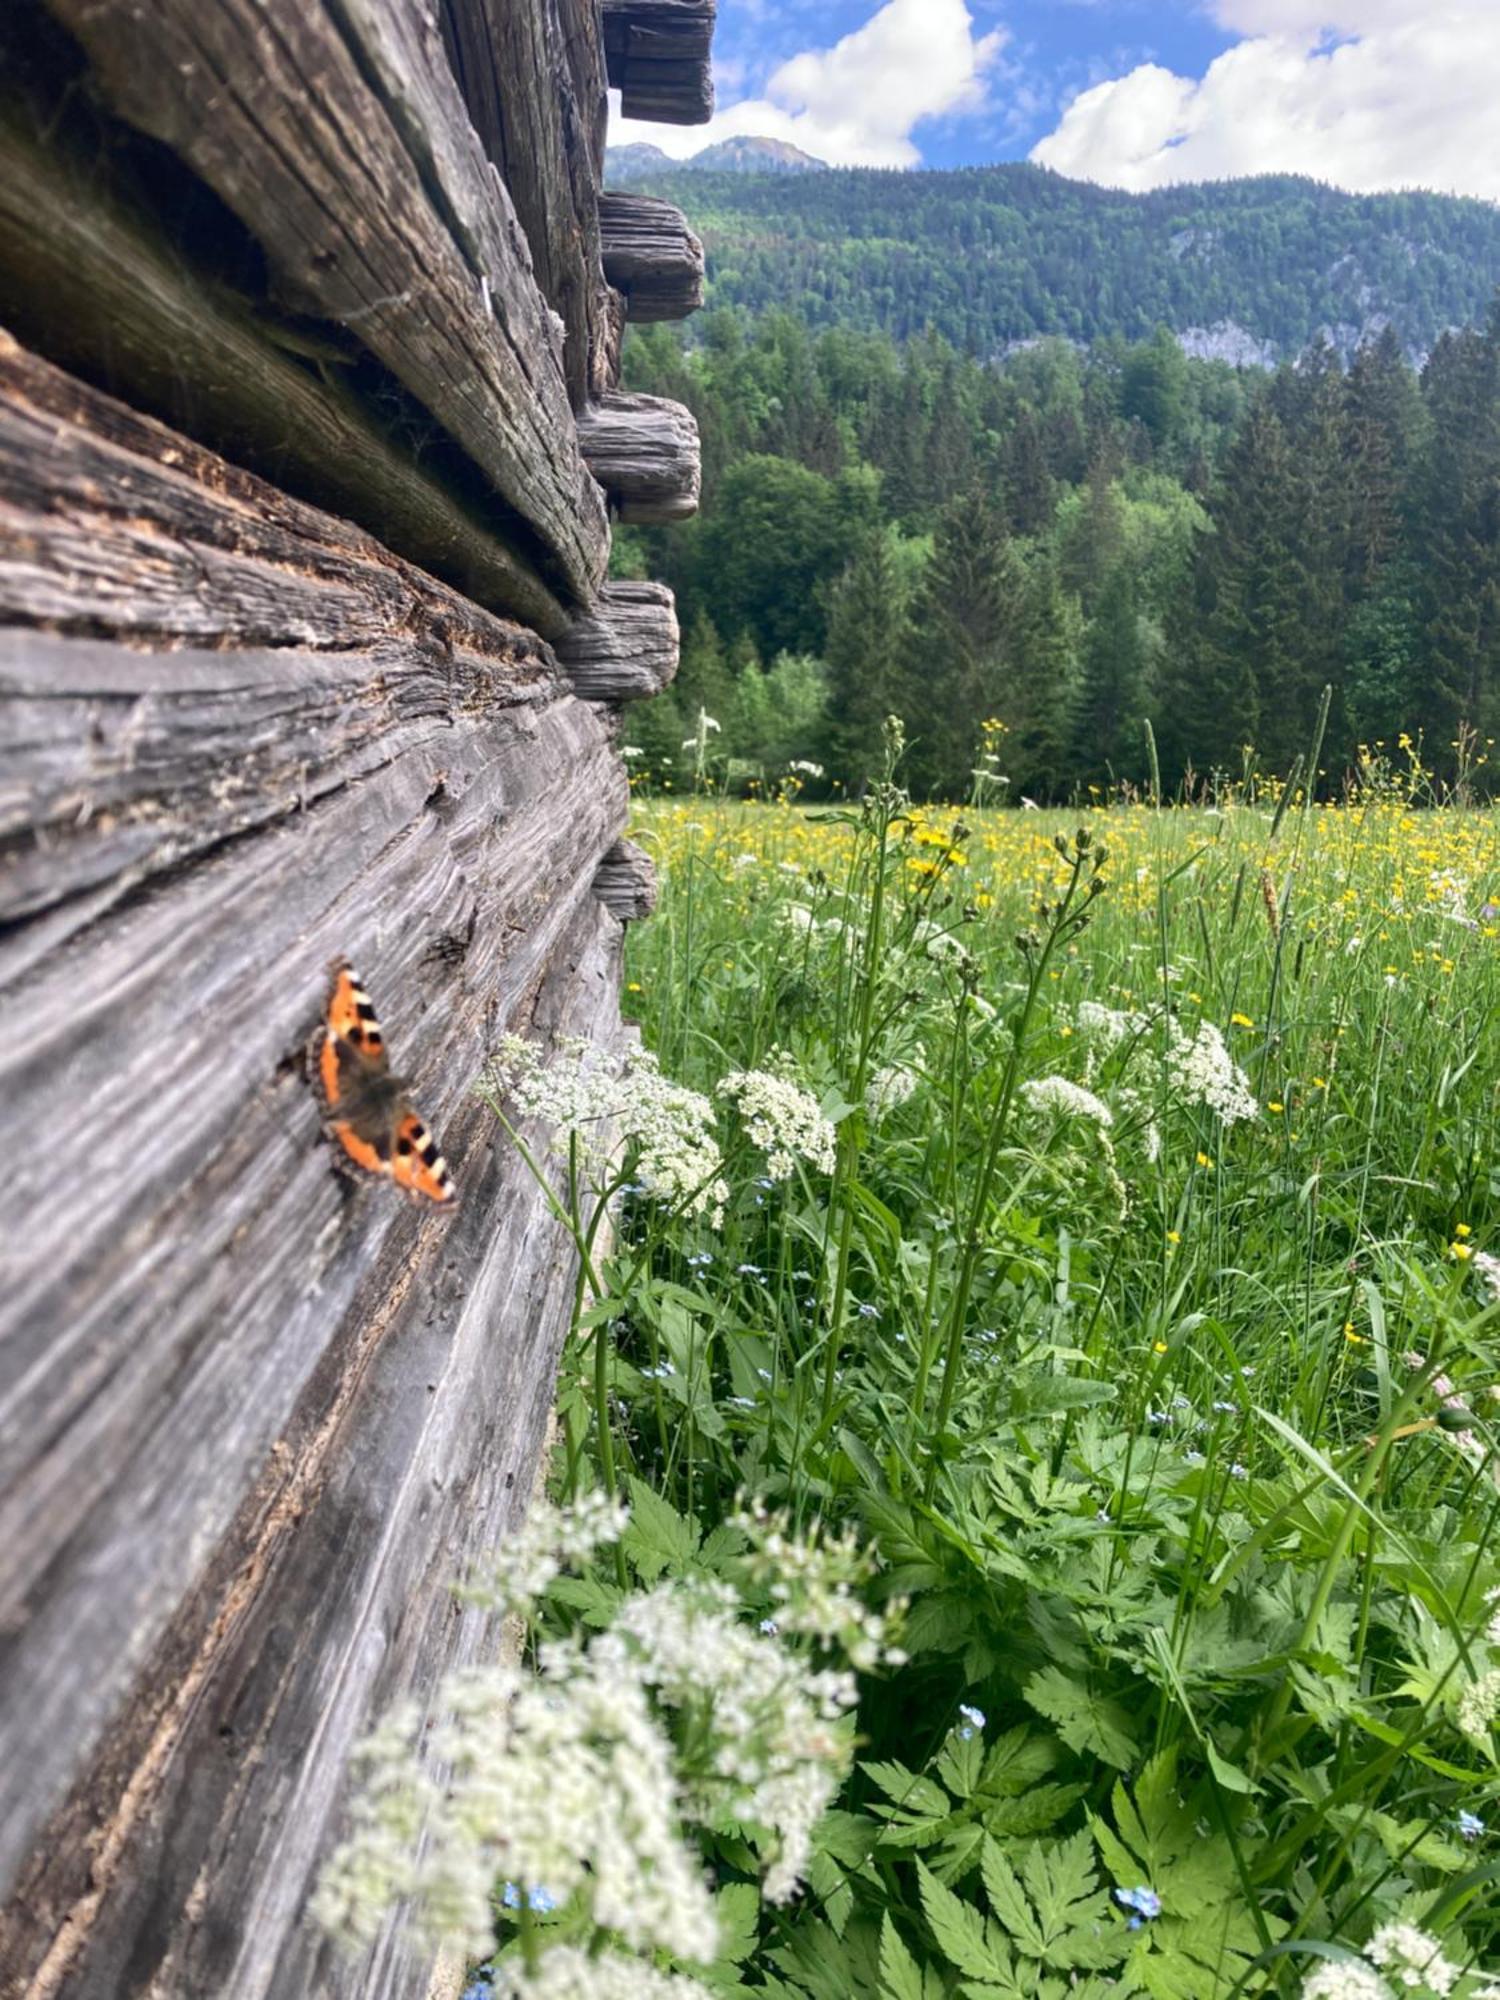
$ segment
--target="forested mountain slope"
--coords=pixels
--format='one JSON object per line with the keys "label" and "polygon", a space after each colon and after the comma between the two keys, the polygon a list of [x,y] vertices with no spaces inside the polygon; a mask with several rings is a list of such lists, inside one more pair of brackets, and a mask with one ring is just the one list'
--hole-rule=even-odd
{"label": "forested mountain slope", "polygon": [[812,325],[886,331],[900,341],[929,328],[984,358],[1038,336],[1145,338],[1165,323],[1196,353],[1232,361],[1269,363],[1301,352],[1322,333],[1347,360],[1362,340],[1392,322],[1410,356],[1425,356],[1445,328],[1479,321],[1500,279],[1500,208],[1485,201],[1419,193],[1352,195],[1297,177],[1266,177],[1136,195],[1075,182],[1023,163],[957,171],[720,172],[705,163],[642,175],[640,160],[622,162],[635,186],[667,196],[687,211],[708,246],[711,303],[752,311],[784,306]]}

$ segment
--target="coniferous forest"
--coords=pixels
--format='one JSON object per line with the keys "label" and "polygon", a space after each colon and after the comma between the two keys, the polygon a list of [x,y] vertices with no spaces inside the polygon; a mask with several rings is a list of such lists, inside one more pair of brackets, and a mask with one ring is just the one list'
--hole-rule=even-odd
{"label": "coniferous forest", "polygon": [[1284,772],[1311,741],[1325,685],[1335,690],[1320,762],[1329,786],[1368,747],[1411,737],[1439,773],[1486,776],[1487,739],[1500,732],[1500,307],[1480,326],[1443,333],[1418,374],[1392,328],[1360,347],[1346,366],[1325,342],[1273,373],[1190,359],[1165,327],[1147,340],[1042,341],[996,365],[929,333],[901,345],[883,332],[811,327],[793,312],[706,314],[691,346],[666,327],[634,333],[627,358],[633,386],[689,403],[703,431],[705,502],[688,528],[621,535],[621,572],[663,575],[676,587],[686,640],[677,688],[630,721],[642,766],[669,779],[706,754],[732,779],[773,778],[795,762],[821,765],[827,783],[853,783],[877,765],[882,717],[895,712],[907,723],[910,783],[925,796],[969,797],[985,720],[1010,797],[1043,801],[1145,779],[1144,716],[1152,719],[1167,784],[1241,772],[1250,745],[1260,770]]}

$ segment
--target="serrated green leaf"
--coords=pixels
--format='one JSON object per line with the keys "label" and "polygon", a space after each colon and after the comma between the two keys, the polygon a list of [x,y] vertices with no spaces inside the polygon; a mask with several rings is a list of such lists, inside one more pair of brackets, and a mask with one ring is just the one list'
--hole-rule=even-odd
{"label": "serrated green leaf", "polygon": [[713,1901],[719,1929],[719,1948],[715,1963],[737,1965],[749,1956],[756,1943],[759,1930],[760,1895],[754,1883],[730,1884],[720,1890]]}
{"label": "serrated green leaf", "polygon": [[941,1979],[925,1971],[905,1943],[887,1911],[882,1918],[879,1956],[880,2000],[934,2000],[943,1992]]}
{"label": "serrated green leaf", "polygon": [[1047,1667],[1032,1676],[1022,1691],[1029,1705],[1055,1725],[1064,1742],[1079,1753],[1091,1753],[1119,1769],[1128,1769],[1138,1758],[1138,1745],[1123,1706],[1093,1691],[1086,1683],[1072,1678],[1057,1667]]}
{"label": "serrated green leaf", "polygon": [[1028,1372],[1013,1378],[1010,1387],[1010,1408],[1013,1415],[1022,1417],[1055,1414],[1100,1406],[1116,1399],[1118,1392],[1113,1384],[1039,1371]]}
{"label": "serrated green leaf", "polygon": [[872,1762],[860,1761],[858,1768],[880,1788],[891,1802],[905,1813],[930,1817],[945,1817],[951,1814],[951,1801],[941,1787],[925,1776],[912,1772],[898,1762]]}
{"label": "serrated green leaf", "polygon": [[999,1798],[985,1805],[983,1812],[983,1825],[991,1835],[1011,1841],[1044,1832],[1055,1826],[1086,1792],[1086,1785],[1078,1783],[1068,1785],[1040,1784],[1019,1798]]}
{"label": "serrated green leaf", "polygon": [[935,1763],[941,1781],[955,1798],[966,1801],[977,1788],[985,1764],[986,1750],[982,1736],[971,1728],[966,1735],[960,1730],[951,1730]]}
{"label": "serrated green leaf", "polygon": [[645,1581],[653,1581],[664,1573],[675,1573],[690,1567],[698,1550],[697,1530],[645,1482],[632,1478],[629,1482],[631,1512],[621,1544],[634,1567]]}
{"label": "serrated green leaf", "polygon": [[1040,1960],[1046,1957],[1046,1943],[1019,1880],[999,1846],[992,1840],[985,1840],[980,1869],[993,1914],[1012,1942],[1029,1957]]}
{"label": "serrated green leaf", "polygon": [[1058,1754],[1053,1740],[1044,1733],[1022,1724],[1005,1732],[988,1747],[980,1789],[987,1793],[996,1792],[1011,1795],[1023,1793],[1046,1776],[1058,1763]]}
{"label": "serrated green leaf", "polygon": [[1009,1958],[998,1938],[992,1933],[979,1912],[946,1887],[919,1861],[917,1865],[922,1907],[938,1949],[957,1970],[975,1979],[1005,1983],[1012,1973]]}

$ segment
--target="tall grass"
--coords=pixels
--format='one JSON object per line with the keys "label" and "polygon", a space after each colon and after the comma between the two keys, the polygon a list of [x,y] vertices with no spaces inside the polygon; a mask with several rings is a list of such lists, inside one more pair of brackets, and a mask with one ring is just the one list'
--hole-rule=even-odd
{"label": "tall grass", "polygon": [[[1358,796],[1321,807],[1293,787],[1224,790],[1210,806],[1101,805],[1080,815],[917,809],[901,794],[898,743],[864,803],[824,811],[699,799],[641,804],[636,832],[661,864],[662,907],[631,936],[627,994],[650,1052],[605,1075],[594,1052],[508,1052],[489,1094],[580,1247],[580,1282],[560,1392],[563,1497],[602,1487],[636,1509],[627,1539],[553,1590],[543,1623],[607,1636],[644,1584],[724,1591],[775,1637],[774,1600],[734,1599],[747,1564],[747,1504],[781,1536],[859,1537],[861,1614],[899,1622],[901,1654],[858,1652],[857,1756],[815,1839],[800,1900],[763,1906],[755,1886],[774,1837],[694,1797],[692,1838],[716,1888],[722,1949],[690,1990],[838,2000],[1093,2000],[1138,1993],[1160,2000],[1389,2000],[1396,1992],[1496,2000],[1500,1677],[1500,1261],[1500,825],[1494,813],[1419,803],[1415,780],[1368,767]],[[503,1991],[522,1993],[548,1936],[584,1968],[615,1948],[581,1885],[564,1901],[528,1881],[495,1905]],[[813,1633],[857,1630],[812,1573]],[[701,1688],[673,1723],[686,1753],[700,1717]],[[523,1136],[550,1114],[554,1154]],[[601,1151],[596,1124],[628,1135]]]}

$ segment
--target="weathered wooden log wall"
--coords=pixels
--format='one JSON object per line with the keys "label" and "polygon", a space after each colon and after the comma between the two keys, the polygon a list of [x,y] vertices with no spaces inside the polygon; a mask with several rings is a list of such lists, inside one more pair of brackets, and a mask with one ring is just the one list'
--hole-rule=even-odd
{"label": "weathered wooden log wall", "polygon": [[[0,1239],[0,1992],[9,2000],[421,2000],[428,1970],[393,1933],[359,1964],[339,1962],[303,1917],[319,1860],[340,1833],[348,1749],[378,1710],[497,1640],[448,1590],[453,1574],[518,1516],[534,1475],[574,1275],[560,1237],[473,1088],[503,1030],[617,1039],[620,927],[650,909],[650,864],[628,843],[613,705],[656,693],[676,671],[677,619],[662,586],[607,582],[611,518],[677,520],[697,504],[698,440],[686,411],[618,388],[625,323],[684,316],[701,298],[702,250],[676,212],[602,187],[607,84],[652,117],[706,117],[711,0],[13,0],[0,19],[0,663],[0,1135],[10,1160],[10,1219]],[[336,1173],[305,1067],[333,956],[357,963],[462,1191],[452,1214]]]}

